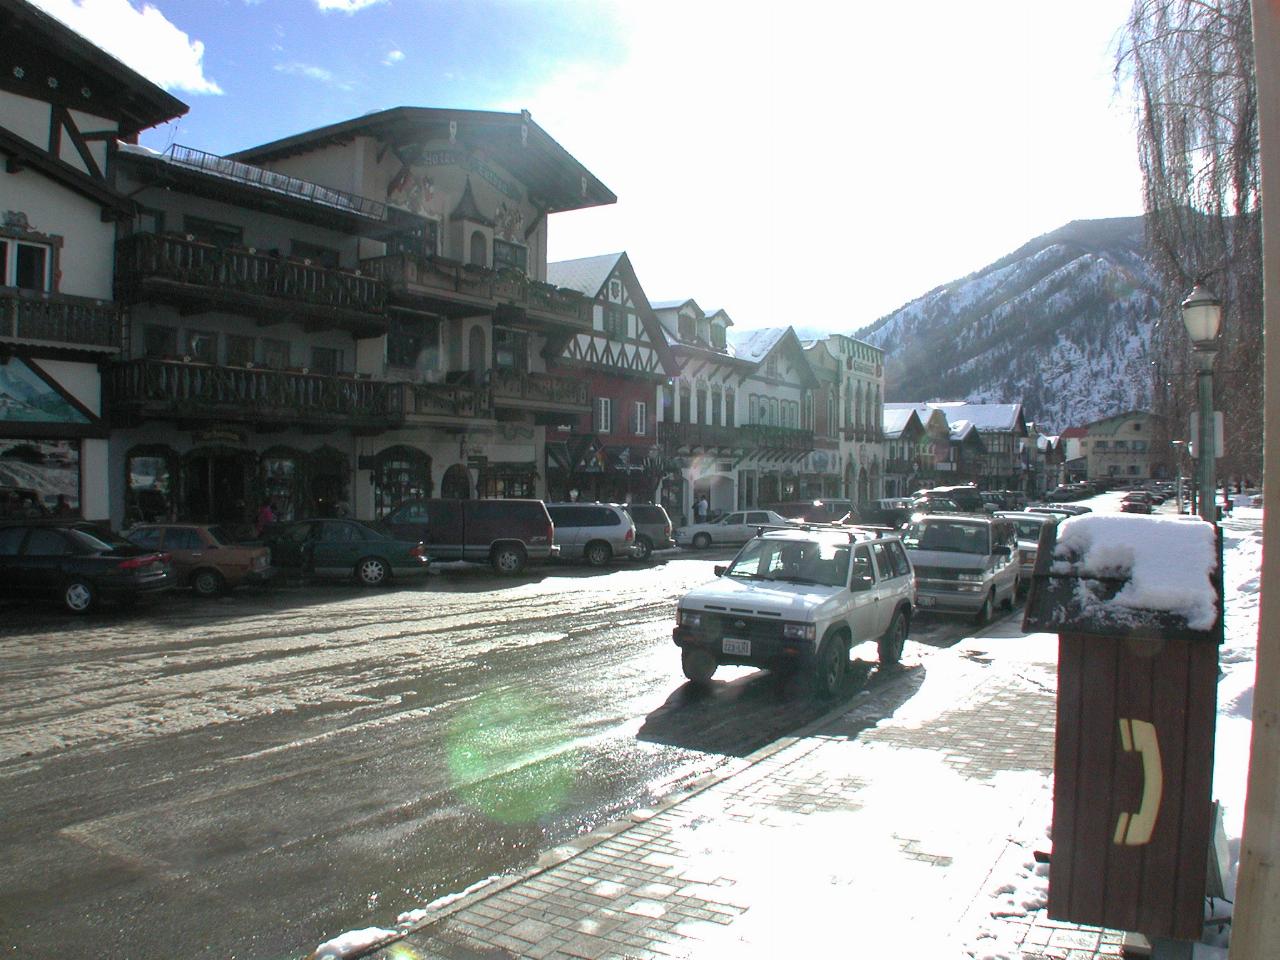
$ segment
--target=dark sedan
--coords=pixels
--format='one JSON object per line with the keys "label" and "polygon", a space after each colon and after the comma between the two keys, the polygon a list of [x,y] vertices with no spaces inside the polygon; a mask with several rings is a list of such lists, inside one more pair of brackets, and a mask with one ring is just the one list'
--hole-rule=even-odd
{"label": "dark sedan", "polygon": [[314,519],[278,525],[264,531],[263,538],[271,548],[272,562],[278,567],[296,571],[306,576],[352,578],[365,586],[380,586],[394,578],[427,574],[429,562],[424,545],[420,541],[400,540],[379,531],[360,521],[341,519]]}
{"label": "dark sedan", "polygon": [[90,525],[33,523],[0,525],[0,592],[11,597],[35,597],[55,600],[72,613],[87,613],[102,600],[130,604],[142,596],[168,590],[175,584],[168,555],[126,544],[109,534],[98,535]]}

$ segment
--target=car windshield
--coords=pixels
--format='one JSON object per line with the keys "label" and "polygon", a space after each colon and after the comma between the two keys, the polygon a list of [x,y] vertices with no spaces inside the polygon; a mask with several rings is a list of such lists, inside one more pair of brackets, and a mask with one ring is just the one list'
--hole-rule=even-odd
{"label": "car windshield", "polygon": [[1031,520],[1014,520],[1018,539],[1025,540],[1038,541],[1043,524],[1039,522]]}
{"label": "car windshield", "polygon": [[942,521],[930,519],[910,524],[903,538],[904,545],[910,550],[924,550],[984,555],[990,554],[988,528],[980,523],[966,523],[954,521]]}
{"label": "car windshield", "polygon": [[747,544],[725,574],[730,577],[829,586],[844,586],[848,580],[849,545],[825,542],[776,539],[757,539]]}

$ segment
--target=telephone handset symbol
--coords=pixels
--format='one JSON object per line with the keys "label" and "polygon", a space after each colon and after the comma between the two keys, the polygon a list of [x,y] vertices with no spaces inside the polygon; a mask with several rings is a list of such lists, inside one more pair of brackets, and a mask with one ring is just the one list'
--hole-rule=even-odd
{"label": "telephone handset symbol", "polygon": [[1156,728],[1149,722],[1135,719],[1119,718],[1119,724],[1122,749],[1127,752],[1138,751],[1143,767],[1143,791],[1139,809],[1135,812],[1121,812],[1118,817],[1114,838],[1116,845],[1139,846],[1149,843],[1155,826],[1162,797],[1163,774]]}

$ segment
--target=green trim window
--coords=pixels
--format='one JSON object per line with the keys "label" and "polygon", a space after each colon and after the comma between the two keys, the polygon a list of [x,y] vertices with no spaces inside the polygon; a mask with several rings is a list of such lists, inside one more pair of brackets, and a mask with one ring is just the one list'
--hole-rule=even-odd
{"label": "green trim window", "polygon": [[494,269],[511,269],[523,273],[527,273],[527,261],[528,255],[527,248],[521,245],[494,238],[493,244]]}

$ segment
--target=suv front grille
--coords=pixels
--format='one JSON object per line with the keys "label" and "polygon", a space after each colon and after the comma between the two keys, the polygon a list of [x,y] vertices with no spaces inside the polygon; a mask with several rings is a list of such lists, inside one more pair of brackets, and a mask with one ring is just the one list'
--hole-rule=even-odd
{"label": "suv front grille", "polygon": [[716,638],[727,636],[736,638],[754,640],[780,640],[782,635],[782,621],[780,617],[763,618],[729,613],[722,614],[707,610],[702,613],[702,625],[699,632],[709,637]]}
{"label": "suv front grille", "polygon": [[919,579],[958,580],[960,571],[954,569],[943,567],[914,565],[915,576]]}

